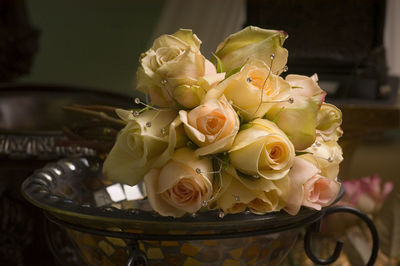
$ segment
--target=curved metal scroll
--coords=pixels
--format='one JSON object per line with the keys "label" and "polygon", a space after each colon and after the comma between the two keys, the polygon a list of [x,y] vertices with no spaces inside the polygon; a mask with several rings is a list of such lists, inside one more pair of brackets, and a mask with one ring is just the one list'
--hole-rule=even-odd
{"label": "curved metal scroll", "polygon": [[137,240],[132,240],[132,241],[129,245],[129,255],[128,260],[126,266],[149,266],[146,254],[140,250]]}
{"label": "curved metal scroll", "polygon": [[[350,213],[355,215],[362,219],[367,225],[371,233],[373,243],[372,247],[372,251],[368,263],[367,261],[367,266],[372,266],[375,262],[377,257],[379,246],[379,240],[377,231],[375,226],[372,220],[364,213],[357,209],[352,207],[342,206],[337,206],[326,209],[323,218],[328,216],[334,213],[338,213],[343,212]],[[321,219],[309,226],[306,232],[304,240],[304,248],[306,253],[310,260],[317,264],[324,265],[331,264],[337,260],[341,252],[343,245],[343,243],[339,241],[336,244],[335,248],[331,257],[325,259],[316,257],[313,253],[311,247],[311,242],[312,234],[320,232]]]}

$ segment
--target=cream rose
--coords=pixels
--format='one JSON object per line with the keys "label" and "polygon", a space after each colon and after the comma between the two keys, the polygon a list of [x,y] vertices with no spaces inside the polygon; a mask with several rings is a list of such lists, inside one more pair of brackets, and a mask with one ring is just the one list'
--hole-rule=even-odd
{"label": "cream rose", "polygon": [[339,171],[339,165],[343,160],[343,153],[341,148],[339,144],[335,141],[324,141],[322,137],[317,137],[316,141],[312,146],[305,150],[308,154],[301,156],[305,159],[317,165],[320,170],[322,175],[326,177],[334,180],[337,178]]}
{"label": "cream rose", "polygon": [[229,167],[226,171],[223,171],[221,176],[223,185],[221,190],[217,197],[217,207],[221,209],[226,213],[238,213],[248,209],[252,212],[258,214],[264,214],[269,212],[278,211],[284,207],[287,199],[290,186],[288,177],[273,181],[262,178],[256,179],[250,179],[239,177],[236,171],[233,167]]}
{"label": "cream rose", "polygon": [[317,81],[318,81],[317,74],[310,77],[298,75],[288,75],[285,80],[291,85],[290,94],[290,101],[275,104],[266,114],[267,118],[275,121],[278,126],[286,133],[297,150],[302,150],[307,148],[315,141],[316,133],[317,114],[325,97],[326,93],[319,87]]}
{"label": "cream rose", "polygon": [[284,133],[271,121],[263,119],[257,119],[249,123],[249,128],[239,131],[236,137],[232,147],[229,151],[230,160],[232,164],[236,169],[245,174],[264,178],[270,180],[277,180],[286,176],[293,163],[295,152],[293,145]]}
{"label": "cream rose", "polygon": [[342,114],[340,110],[336,106],[327,103],[323,103],[320,109],[317,114],[317,120],[316,131],[317,135],[321,136],[325,141],[337,141],[343,133],[340,127],[342,120]]}
{"label": "cream rose", "polygon": [[282,71],[286,64],[288,55],[288,52],[285,48],[281,47],[288,36],[285,32],[273,30],[267,30],[252,26],[250,26],[228,37],[221,43],[217,46],[216,55],[222,61],[224,70],[228,73],[235,69],[240,68],[253,58],[257,58],[261,60],[271,67],[274,74],[282,72]]}
{"label": "cream rose", "polygon": [[149,171],[144,178],[146,188],[149,201],[151,206],[155,211],[164,216],[169,216],[178,217],[182,216],[186,213],[196,213],[202,206],[203,202],[208,202],[213,193],[212,184],[212,164],[210,160],[206,158],[199,159],[192,150],[186,148],[182,148],[175,151],[174,155],[165,165],[158,169],[153,169]]}
{"label": "cream rose", "polygon": [[224,94],[229,101],[232,101],[233,105],[247,121],[257,118],[262,118],[274,103],[288,100],[290,95],[290,85],[280,77],[271,73],[268,67],[261,60],[253,60],[247,64],[237,73],[228,78],[209,91],[206,96],[206,99],[217,98],[221,95]]}
{"label": "cream rose", "polygon": [[136,117],[129,111],[119,109],[117,112],[120,117],[127,122],[125,128],[121,130],[112,149],[106,158],[103,167],[103,173],[110,181],[124,183],[132,186],[140,182],[146,173],[152,168],[162,166],[171,158],[179,138],[177,132],[177,128],[181,123],[174,110],[168,110],[156,111],[154,110],[146,111]]}
{"label": "cream rose", "polygon": [[196,155],[200,155],[213,154],[229,150],[239,129],[240,121],[235,111],[227,101],[223,95],[220,99],[210,99],[194,109],[188,112],[183,110],[179,111],[180,118],[184,125],[185,130],[189,138],[200,147],[200,148],[195,151]]}
{"label": "cream rose", "polygon": [[335,180],[322,176],[319,168],[309,161],[304,159],[300,156],[295,158],[293,166],[289,172],[290,188],[289,197],[285,209],[290,215],[296,215],[300,209],[301,206],[307,206],[319,210],[323,207],[328,206],[335,200],[340,188],[340,183]]}
{"label": "cream rose", "polygon": [[[163,107],[175,107],[192,108],[198,105],[201,101],[207,88],[212,86],[224,78],[224,74],[217,74],[214,66],[204,58],[199,49],[201,42],[191,30],[182,29],[171,35],[163,35],[155,40],[152,47],[140,57],[140,65],[137,72],[137,89],[150,95],[151,103]],[[205,80],[198,80],[201,78]]]}

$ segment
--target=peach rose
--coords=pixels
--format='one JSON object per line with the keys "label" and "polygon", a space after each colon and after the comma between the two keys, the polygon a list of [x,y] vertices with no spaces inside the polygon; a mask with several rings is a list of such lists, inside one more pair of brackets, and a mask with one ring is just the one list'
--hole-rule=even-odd
{"label": "peach rose", "polygon": [[234,107],[239,111],[246,121],[249,121],[255,118],[260,118],[264,116],[269,109],[277,102],[289,100],[290,84],[281,78],[281,77],[271,73],[267,65],[261,61],[255,59],[244,65],[241,71],[229,77],[207,93],[204,99],[217,98],[224,94],[229,101],[232,101]]}
{"label": "peach rose", "polygon": [[202,206],[203,202],[208,202],[213,193],[212,184],[213,175],[212,174],[212,164],[210,160],[206,158],[199,160],[192,150],[185,148],[177,149],[169,162],[159,169],[153,169],[148,172],[144,178],[147,193],[150,204],[153,210],[164,216],[169,216],[178,217],[182,216],[186,213],[196,213]]}
{"label": "peach rose", "polygon": [[257,119],[250,122],[248,128],[240,131],[236,137],[232,147],[229,151],[230,159],[232,164],[236,169],[245,174],[264,178],[270,180],[277,180],[286,176],[292,166],[295,155],[295,151],[293,145],[285,134],[271,121],[263,119]]}
{"label": "peach rose", "polygon": [[239,129],[240,121],[235,111],[227,101],[223,95],[220,99],[210,99],[194,109],[188,112],[183,110],[179,111],[180,118],[184,125],[185,130],[189,138],[200,147],[200,148],[195,151],[196,155],[200,155],[213,154],[229,150]]}

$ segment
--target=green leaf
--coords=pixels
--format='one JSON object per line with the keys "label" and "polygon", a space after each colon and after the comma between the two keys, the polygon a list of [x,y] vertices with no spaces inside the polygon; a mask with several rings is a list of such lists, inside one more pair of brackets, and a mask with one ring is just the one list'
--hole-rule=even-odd
{"label": "green leaf", "polygon": [[241,67],[238,67],[232,70],[227,74],[225,78],[227,78],[239,72],[241,71],[239,70],[241,70],[243,66],[239,66]]}
{"label": "green leaf", "polygon": [[243,125],[242,123],[239,130],[241,130],[239,131],[247,129],[251,127],[251,124],[247,123],[244,123]]}
{"label": "green leaf", "polygon": [[220,168],[220,162],[216,159],[212,159],[212,161],[211,159],[214,173],[214,181],[216,181],[219,177],[219,173],[217,173]]}
{"label": "green leaf", "polygon": [[224,71],[224,69],[222,61],[217,55],[213,53],[214,58],[216,59],[217,65],[216,64],[217,73],[223,73]]}
{"label": "green leaf", "polygon": [[227,152],[222,152],[220,153],[210,155],[210,159],[212,159],[214,163],[215,162],[218,167],[217,168],[214,164],[214,171],[216,171],[220,169],[222,163],[222,169],[226,169],[229,165],[230,161],[229,153]]}
{"label": "green leaf", "polygon": [[189,149],[195,150],[199,148],[194,142],[190,141],[189,140],[186,144],[187,148],[191,148]]}
{"label": "green leaf", "polygon": [[253,181],[257,180],[261,177],[257,177],[243,173],[238,170],[236,170],[238,176],[241,178],[247,179]]}
{"label": "green leaf", "polygon": [[225,153],[221,153],[219,157],[221,160],[223,165],[221,166],[225,169],[229,166],[230,160],[229,153],[227,152],[223,152]]}
{"label": "green leaf", "polygon": [[240,124],[242,125],[244,121],[244,117],[243,116],[240,112],[238,109],[237,114],[239,118]]}
{"label": "green leaf", "polygon": [[298,156],[306,154],[311,154],[308,152],[299,152],[301,151],[297,152],[298,151],[295,152],[296,156]]}

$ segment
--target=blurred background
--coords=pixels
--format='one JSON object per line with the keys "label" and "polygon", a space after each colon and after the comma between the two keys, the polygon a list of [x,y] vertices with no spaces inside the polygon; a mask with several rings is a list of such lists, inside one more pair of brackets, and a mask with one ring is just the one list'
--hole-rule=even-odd
{"label": "blurred background", "polygon": [[202,53],[209,58],[219,43],[230,34],[251,23],[287,31],[290,37],[285,44],[291,54],[289,58],[293,61],[302,58],[304,67],[308,62],[303,60],[310,58],[321,58],[360,62],[368,56],[374,56],[374,49],[385,47],[387,66],[375,65],[387,69],[389,75],[400,75],[400,52],[399,21],[395,15],[399,10],[399,3],[394,0],[382,1],[326,1],[322,6],[316,1],[304,1],[300,4],[295,1],[252,1],[247,5],[246,0],[223,0],[216,3],[209,1],[201,1],[155,0],[137,3],[133,1],[123,0],[114,3],[106,0],[94,1],[67,0],[63,1],[38,0],[25,2],[28,21],[32,27],[38,30],[37,45],[29,72],[14,81],[76,85],[122,93],[128,95],[133,95],[133,85],[139,54],[150,47],[153,39],[161,34],[174,32],[180,28],[191,28],[203,42]]}
{"label": "blurred background", "polygon": [[[53,265],[51,259],[39,258],[32,252],[26,252],[38,242],[45,245],[39,232],[32,238],[34,226],[41,226],[37,219],[28,218],[37,214],[37,210],[27,210],[27,205],[19,194],[19,185],[33,170],[66,154],[26,150],[33,136],[46,135],[59,135],[67,117],[59,110],[62,105],[74,103],[103,103],[121,107],[130,105],[138,94],[135,90],[135,76],[139,55],[150,47],[154,38],[165,33],[172,33],[181,28],[191,28],[203,42],[201,51],[208,59],[224,38],[248,25],[283,30],[290,34],[284,46],[289,50],[288,73],[311,75],[318,72],[321,88],[328,92],[327,102],[333,103],[342,109],[344,134],[341,144],[345,153],[340,178],[348,181],[378,175],[382,184],[393,183],[393,189],[389,195],[373,197],[366,209],[376,220],[382,241],[381,265],[397,265],[400,254],[400,239],[394,234],[400,230],[399,196],[400,176],[400,100],[398,95],[400,71],[400,15],[400,1],[394,0],[302,0],[218,0],[162,0],[140,1],[121,0],[117,1],[99,0],[1,0],[0,8],[0,217],[5,217],[0,224],[0,260],[16,265]],[[364,254],[355,257],[347,256],[337,265],[363,265]],[[285,262],[291,265],[302,265],[300,255],[293,253],[291,258],[300,258]],[[45,144],[35,138],[34,143]],[[356,255],[362,251],[348,251]],[[349,223],[349,231],[355,224]]]}

